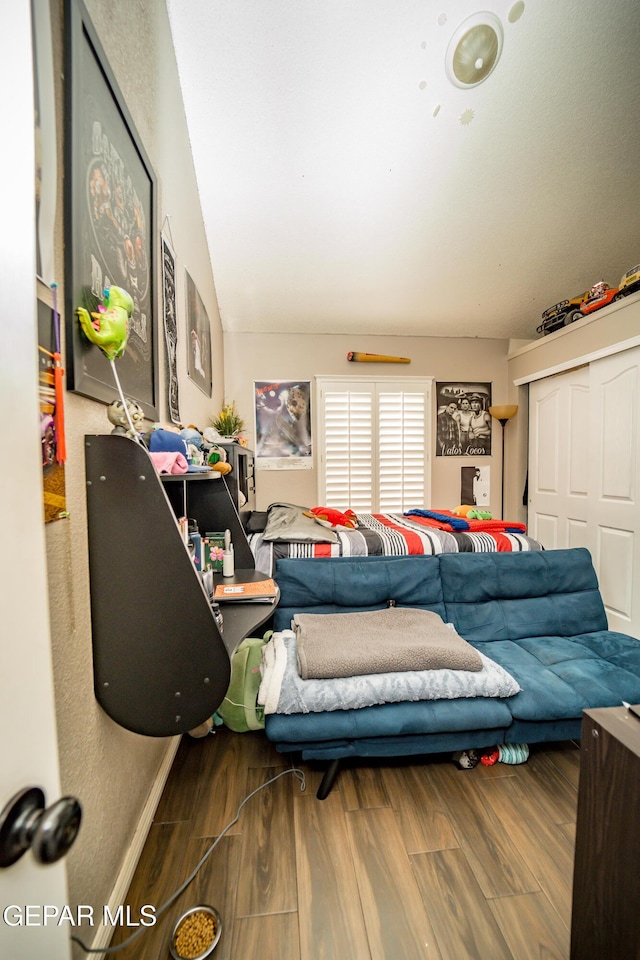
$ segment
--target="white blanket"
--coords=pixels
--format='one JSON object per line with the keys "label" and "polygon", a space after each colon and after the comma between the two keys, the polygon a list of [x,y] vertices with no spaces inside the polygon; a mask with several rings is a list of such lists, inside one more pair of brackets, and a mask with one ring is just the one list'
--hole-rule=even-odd
{"label": "white blanket", "polygon": [[516,680],[502,667],[481,653],[482,669],[478,671],[443,669],[374,674],[343,678],[302,680],[298,672],[295,634],[289,629],[273,634],[263,651],[261,666],[262,680],[258,695],[258,704],[264,707],[265,714],[292,714],[354,709],[391,702],[448,699],[480,696],[491,697],[511,697],[521,690]]}

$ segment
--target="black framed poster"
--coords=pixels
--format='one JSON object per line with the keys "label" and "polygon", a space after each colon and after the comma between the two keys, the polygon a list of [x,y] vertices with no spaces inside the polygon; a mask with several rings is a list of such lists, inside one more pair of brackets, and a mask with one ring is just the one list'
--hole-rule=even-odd
{"label": "black framed poster", "polygon": [[189,377],[203,392],[207,397],[211,397],[212,389],[212,356],[210,323],[204,303],[190,274],[185,270],[186,305],[187,321],[186,327],[187,341],[186,347],[187,357],[187,372]]}
{"label": "black framed poster", "polygon": [[437,415],[436,420],[436,455],[444,457],[459,456],[469,457],[490,456],[492,440],[492,419],[488,411],[491,404],[492,386],[490,382],[457,381],[453,382],[436,382]]}
{"label": "black framed poster", "polygon": [[158,369],[154,267],[155,263],[156,179],[93,27],[81,0],[66,0],[65,103],[65,237],[67,377],[69,389],[108,404],[118,395],[109,361],[98,347],[88,341],[80,329],[75,311],[80,306],[95,314],[102,302],[104,290],[111,285],[122,287],[131,295],[134,305],[126,351],[116,362],[118,375],[125,395],[139,402],[148,418],[157,419]]}
{"label": "black framed poster", "polygon": [[176,289],[175,255],[166,237],[162,234],[161,239],[162,273],[163,285],[163,310],[165,345],[167,373],[167,398],[170,420],[176,424],[181,424],[179,409],[179,388],[177,370],[177,341],[178,337],[177,324]]}
{"label": "black framed poster", "polygon": [[256,469],[313,469],[313,449],[311,427],[311,381],[264,381],[254,381],[255,435],[256,439],[255,458]]}

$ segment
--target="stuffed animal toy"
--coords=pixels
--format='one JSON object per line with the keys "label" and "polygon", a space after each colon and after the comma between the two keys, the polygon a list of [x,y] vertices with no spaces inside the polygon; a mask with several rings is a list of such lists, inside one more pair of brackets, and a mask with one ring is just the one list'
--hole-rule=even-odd
{"label": "stuffed animal toy", "polygon": [[232,466],[228,461],[226,451],[221,447],[215,444],[211,448],[208,454],[207,462],[210,467],[224,476],[231,472]]}
{"label": "stuffed animal toy", "polygon": [[336,509],[325,507],[315,507],[308,511],[304,511],[304,515],[312,517],[328,526],[335,528],[343,527],[353,529],[357,527],[357,518],[355,512],[349,509],[343,513]]}
{"label": "stuffed animal toy", "polygon": [[151,426],[151,431],[164,430],[175,433],[180,434],[182,427],[172,423],[164,423],[156,422]]}
{"label": "stuffed animal toy", "polygon": [[467,517],[470,511],[474,509],[473,505],[461,505],[452,510],[453,516],[463,517]]}
{"label": "stuffed animal toy", "polygon": [[201,433],[194,426],[189,426],[180,430],[180,435],[185,441],[187,445],[188,455],[188,459],[191,464],[198,465],[204,465],[205,459],[203,448],[203,438]]}
{"label": "stuffed animal toy", "polygon": [[469,511],[466,516],[470,520],[474,519],[479,520],[492,520],[492,513],[489,511],[476,509],[474,508]]}
{"label": "stuffed animal toy", "polygon": [[97,312],[90,313],[84,308],[77,308],[76,312],[83,332],[87,339],[98,346],[109,360],[114,360],[123,356],[126,348],[129,330],[129,323],[134,311],[133,301],[128,292],[121,288],[113,285],[104,290],[104,304],[99,306]]}

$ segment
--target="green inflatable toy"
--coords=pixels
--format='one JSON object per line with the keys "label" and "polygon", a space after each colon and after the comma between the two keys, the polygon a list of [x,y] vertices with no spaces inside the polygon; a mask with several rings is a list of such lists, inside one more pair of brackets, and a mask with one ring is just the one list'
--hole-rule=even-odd
{"label": "green inflatable toy", "polygon": [[117,286],[110,286],[104,290],[104,304],[98,307],[98,311],[90,314],[85,308],[77,308],[76,311],[82,331],[89,341],[99,346],[107,358],[111,361],[122,357],[126,348],[129,330],[129,324],[134,308],[133,300],[127,291]]}

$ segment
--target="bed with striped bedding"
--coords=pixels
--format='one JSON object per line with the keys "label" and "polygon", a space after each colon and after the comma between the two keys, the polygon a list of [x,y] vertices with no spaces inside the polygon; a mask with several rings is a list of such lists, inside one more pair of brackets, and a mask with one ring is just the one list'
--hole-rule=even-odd
{"label": "bed with striped bedding", "polygon": [[446,511],[420,511],[413,515],[385,513],[375,514],[358,513],[357,518],[358,528],[337,531],[337,543],[292,541],[266,541],[261,533],[251,533],[248,537],[257,570],[273,577],[277,559],[298,558],[427,555],[461,552],[517,552],[543,549],[542,543],[526,535],[525,525],[499,521],[468,521],[466,530],[454,529],[448,519]]}

